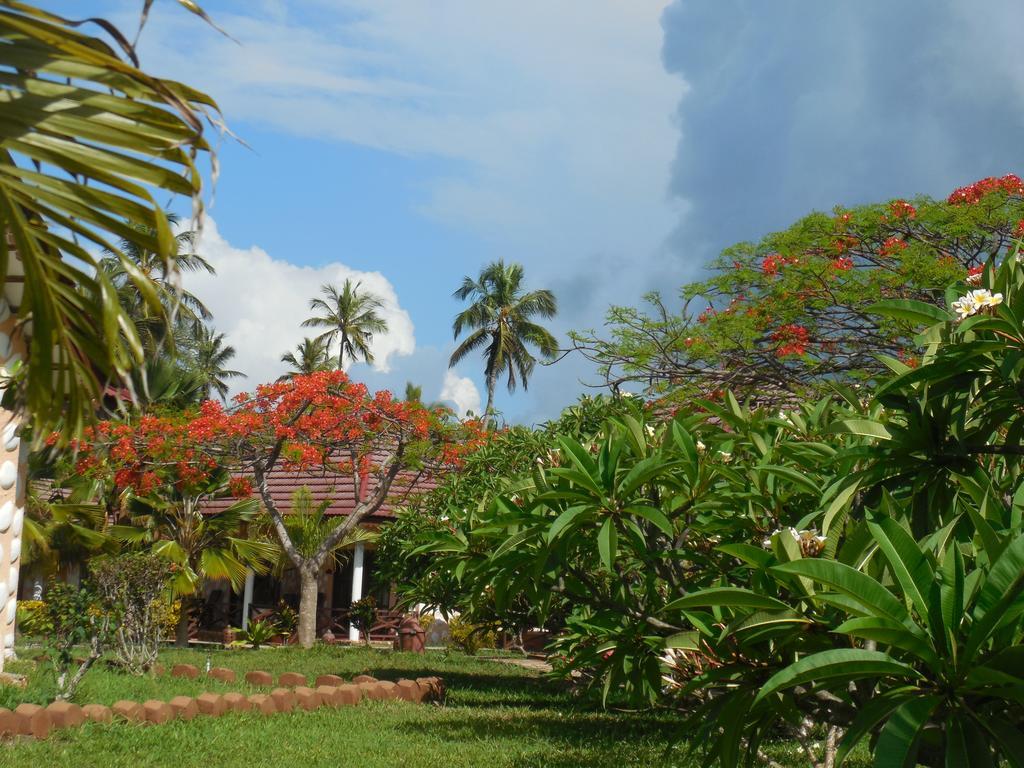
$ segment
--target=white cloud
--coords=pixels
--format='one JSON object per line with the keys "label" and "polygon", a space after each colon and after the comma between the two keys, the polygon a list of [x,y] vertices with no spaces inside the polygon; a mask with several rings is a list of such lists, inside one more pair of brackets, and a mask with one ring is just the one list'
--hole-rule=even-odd
{"label": "white cloud", "polygon": [[481,396],[475,384],[470,378],[459,376],[454,370],[448,369],[445,374],[440,395],[440,399],[454,404],[456,412],[459,416],[465,416],[468,411],[476,415],[481,415]]}
{"label": "white cloud", "polygon": [[[358,144],[398,154],[441,157],[455,161],[425,180],[418,210],[448,224],[472,230],[508,249],[539,255],[538,263],[551,271],[550,255],[581,265],[597,251],[642,259],[658,248],[676,221],[679,206],[666,195],[678,136],[674,112],[687,84],[662,66],[660,16],[668,0],[524,0],[480,3],[476,0],[439,0],[425,4],[403,0],[307,0],[299,13],[276,3],[234,14],[217,12],[218,21],[242,43],[236,46],[212,32],[202,33],[189,15],[158,10],[142,42],[145,65],[205,90],[217,99],[231,124],[246,121],[296,136]],[[188,39],[188,56],[182,56],[182,39]]]}
{"label": "white cloud", "polygon": [[189,274],[182,279],[185,287],[197,295],[214,313],[214,325],[238,351],[231,366],[247,374],[248,379],[234,384],[236,389],[246,389],[277,378],[287,368],[280,360],[281,355],[295,347],[304,336],[314,335],[315,329],[301,328],[301,322],[310,316],[309,302],[326,282],[338,286],[347,278],[361,283],[363,289],[379,296],[384,304],[381,314],[388,324],[388,333],[374,337],[371,346],[375,359],[374,368],[381,373],[389,372],[394,357],[411,355],[416,347],[413,323],[407,312],[401,307],[392,284],[380,272],[360,272],[336,261],[319,267],[303,267],[273,257],[257,246],[242,248],[231,245],[219,232],[214,219],[207,217],[197,250],[217,269],[217,275]]}

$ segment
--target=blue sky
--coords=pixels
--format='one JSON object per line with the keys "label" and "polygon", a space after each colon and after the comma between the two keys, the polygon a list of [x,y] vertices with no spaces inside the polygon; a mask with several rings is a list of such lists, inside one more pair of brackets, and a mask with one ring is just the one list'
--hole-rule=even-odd
{"label": "blue sky", "polygon": [[[531,285],[554,288],[563,306],[555,331],[598,326],[609,303],[632,304],[653,287],[670,295],[721,247],[783,226],[810,210],[922,193],[937,195],[982,176],[1020,171],[1024,63],[1017,38],[1024,12],[1010,0],[954,0],[798,2],[646,0],[432,0],[206,0],[203,5],[241,44],[236,46],[166,0],[158,1],[139,50],[146,68],[201,88],[217,98],[231,127],[252,149],[225,140],[220,149],[222,169],[204,245],[220,270],[220,279],[190,285],[211,304],[252,384],[276,375],[276,358],[302,336],[303,307],[320,282],[355,276],[386,297],[394,331],[378,343],[378,369],[358,366],[351,372],[374,386],[402,387],[408,378],[423,385],[427,398],[449,397],[465,406],[482,390],[482,371],[468,362],[447,374],[451,319],[459,307],[449,296],[464,275],[499,257],[524,263]],[[594,378],[582,361],[570,359],[535,374],[529,392],[499,398],[499,405],[511,419],[531,421],[552,416]],[[93,10],[132,26],[140,0],[88,0]],[[62,10],[80,15],[83,0],[67,0]]]}

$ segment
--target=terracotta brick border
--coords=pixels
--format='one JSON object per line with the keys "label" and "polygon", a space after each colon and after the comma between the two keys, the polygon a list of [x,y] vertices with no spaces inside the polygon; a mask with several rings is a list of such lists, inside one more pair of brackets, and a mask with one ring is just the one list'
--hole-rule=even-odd
{"label": "terracotta brick border", "polygon": [[[120,722],[158,725],[178,719],[188,721],[198,716],[218,717],[232,712],[254,712],[265,715],[287,712],[312,711],[322,707],[338,708],[355,705],[364,700],[397,700],[415,703],[444,700],[445,684],[440,677],[419,678],[415,680],[379,681],[366,675],[359,675],[351,684],[334,675],[318,676],[315,688],[307,687],[308,678],[298,673],[283,673],[278,680],[280,686],[265,694],[246,695],[236,692],[224,694],[207,692],[196,697],[176,696],[169,701],[149,700],[143,703],[127,700],[118,701],[111,707],[90,703],[82,707],[66,702],[54,702],[47,707],[26,703],[20,704],[13,712],[0,706],[0,737],[27,737],[45,740],[53,730],[75,728],[87,723],[106,724]],[[270,685],[274,679],[268,672],[247,672],[244,679],[252,685]],[[194,679],[193,668],[180,669],[189,665],[177,665],[178,676]],[[210,677],[226,681],[227,676],[221,673]]]}

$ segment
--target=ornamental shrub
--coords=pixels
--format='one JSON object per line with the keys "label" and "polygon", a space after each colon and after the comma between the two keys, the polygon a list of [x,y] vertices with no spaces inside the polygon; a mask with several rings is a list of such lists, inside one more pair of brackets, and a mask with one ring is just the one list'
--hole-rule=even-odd
{"label": "ornamental shrub", "polygon": [[166,594],[175,566],[165,558],[153,554],[135,553],[98,559],[92,562],[92,576],[106,611],[116,617],[117,628],[114,637],[115,660],[125,670],[136,675],[146,673],[156,662],[159,640],[168,617]]}

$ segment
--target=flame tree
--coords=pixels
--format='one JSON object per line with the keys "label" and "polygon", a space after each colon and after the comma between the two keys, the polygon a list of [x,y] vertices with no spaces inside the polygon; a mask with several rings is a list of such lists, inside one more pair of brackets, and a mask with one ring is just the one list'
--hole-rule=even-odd
{"label": "flame tree", "polygon": [[[260,386],[253,393],[239,395],[229,408],[215,401],[205,401],[198,410],[162,416],[144,416],[134,423],[104,423],[88,430],[83,440],[77,444],[76,474],[109,477],[115,488],[143,495],[154,493],[165,483],[200,485],[220,467],[233,471],[232,494],[244,498],[256,493],[284,554],[297,570],[301,583],[298,640],[306,648],[314,643],[318,574],[339,542],[394,495],[410,493],[420,476],[456,468],[465,453],[478,447],[486,437],[480,422],[458,422],[442,410],[432,411],[417,403],[395,400],[388,391],[371,394],[364,385],[350,381],[343,371],[325,371]],[[313,553],[302,552],[290,535],[285,516],[270,493],[268,478],[273,471],[322,472],[350,480],[357,502],[351,514],[324,539]]]}

